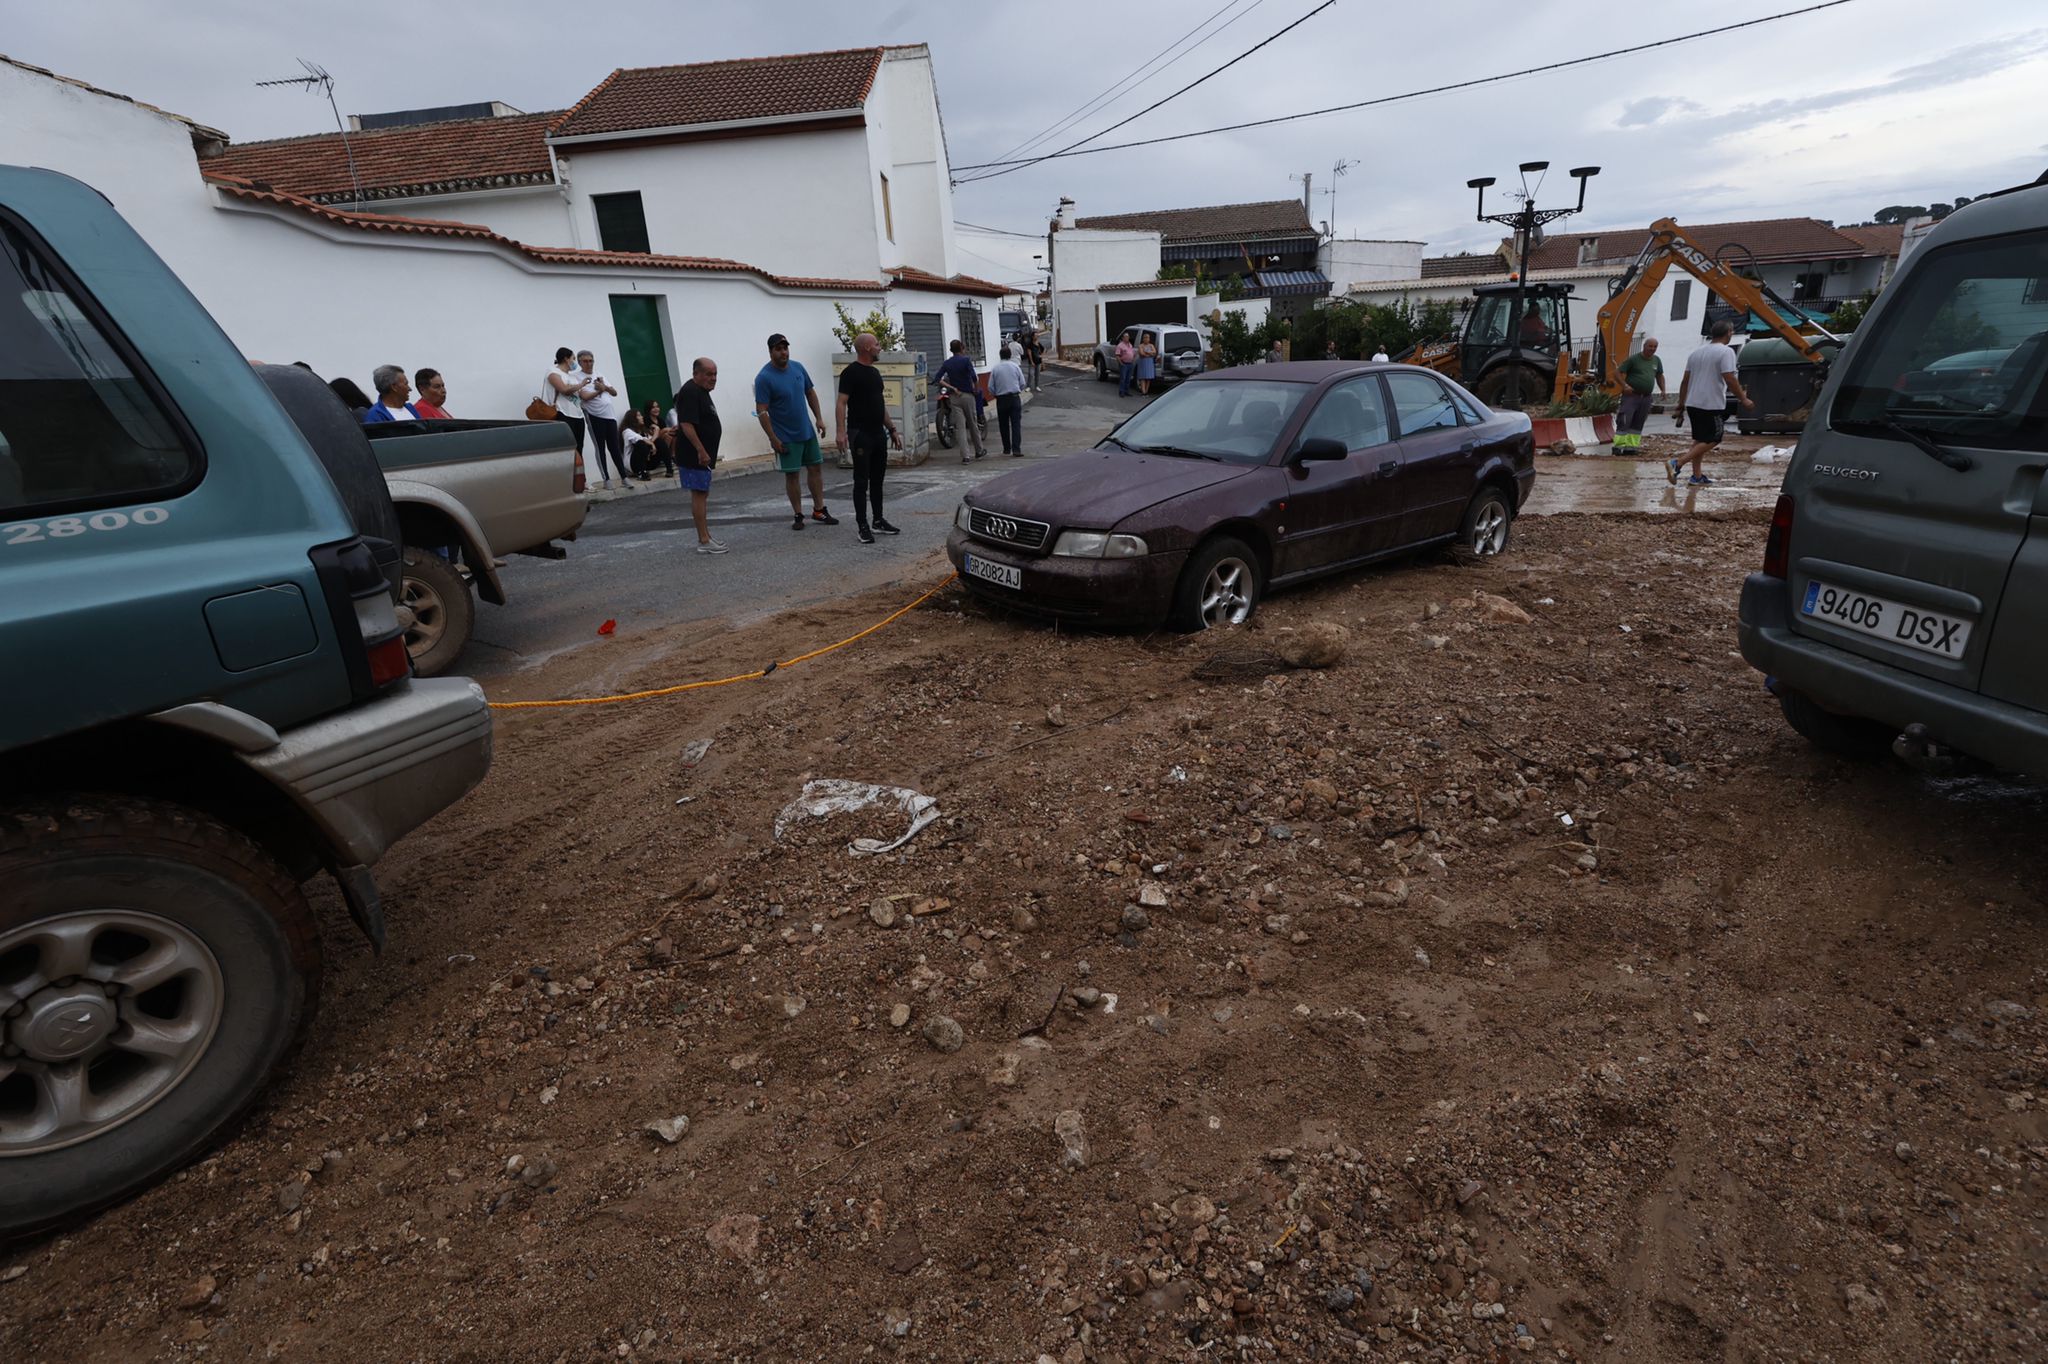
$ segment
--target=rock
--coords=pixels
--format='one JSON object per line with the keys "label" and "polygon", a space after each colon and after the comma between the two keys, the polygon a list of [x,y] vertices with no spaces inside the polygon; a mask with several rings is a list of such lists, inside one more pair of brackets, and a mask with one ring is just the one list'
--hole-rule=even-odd
{"label": "rock", "polygon": [[1578,452],[1575,443],[1566,438],[1561,438],[1547,447],[1547,452],[1554,456],[1566,457],[1575,456]]}
{"label": "rock", "polygon": [[1346,1311],[1353,1307],[1357,1300],[1357,1294],[1353,1289],[1343,1286],[1331,1288],[1325,1295],[1325,1304],[1332,1311],[1339,1312]]}
{"label": "rock", "polygon": [[1064,1169],[1078,1169],[1087,1167],[1090,1157],[1090,1149],[1085,1133],[1082,1113],[1076,1110],[1066,1110],[1059,1113],[1054,1120],[1053,1129],[1063,1148],[1061,1162]]}
{"label": "rock", "polygon": [[1367,1267],[1357,1267],[1354,1272],[1354,1279],[1361,1294],[1370,1295],[1374,1290],[1375,1282]]}
{"label": "rock", "polygon": [[714,1253],[743,1262],[751,1262],[758,1252],[760,1229],[760,1217],[749,1214],[732,1213],[721,1217],[708,1228],[705,1234],[706,1241]]}
{"label": "rock", "polygon": [[1206,1226],[1214,1220],[1218,1212],[1213,1201],[1201,1194],[1189,1193],[1176,1198],[1171,1205],[1171,1210],[1177,1222],[1184,1227]]}
{"label": "rock", "polygon": [[1427,951],[1418,947],[1414,952],[1414,959],[1417,963],[1426,968],[1431,967],[1431,958]]}
{"label": "rock", "polygon": [[556,1173],[557,1167],[554,1161],[544,1154],[527,1160],[517,1176],[527,1188],[539,1188],[546,1184]]}
{"label": "rock", "polygon": [[1121,911],[1120,922],[1123,929],[1133,933],[1145,930],[1149,927],[1149,916],[1145,910],[1137,905],[1128,905]]}
{"label": "rock", "polygon": [[1916,1157],[1916,1150],[1910,1143],[1902,1140],[1897,1143],[1894,1148],[1894,1153],[1897,1159],[1904,1163],[1911,1163]]}
{"label": "rock", "polygon": [[176,1303],[179,1310],[188,1311],[198,1311],[208,1306],[216,1293],[217,1282],[214,1276],[209,1274],[200,1276],[181,1293]]}
{"label": "rock", "polygon": [[1994,1017],[2015,1020],[2024,1020],[2033,1017],[2033,1011],[2028,1007],[2013,1001],[2003,1000],[1991,1000],[1984,1005],[1984,1011]]}
{"label": "rock", "polygon": [[1467,1179],[1461,1183],[1456,1192],[1456,1202],[1459,1207],[1463,1207],[1481,1192],[1485,1187],[1482,1181],[1475,1179]]}
{"label": "rock", "polygon": [[1159,1035],[1164,1036],[1170,1035],[1171,1028],[1167,1019],[1161,1015],[1153,1014],[1144,1015],[1143,1023],[1152,1031]]}
{"label": "rock", "polygon": [[785,1018],[793,1019],[802,1013],[808,1003],[801,995],[781,995],[777,1002],[777,1007]]}
{"label": "rock", "polygon": [[897,1003],[890,1011],[889,1020],[890,1026],[899,1029],[906,1026],[911,1016],[911,1007],[905,1003]]}
{"label": "rock", "polygon": [[1093,1009],[1099,1006],[1102,1000],[1102,992],[1097,988],[1090,986],[1083,986],[1072,991],[1071,995],[1075,1002],[1083,1009]]}
{"label": "rock", "polygon": [[898,916],[894,904],[886,899],[877,899],[868,908],[868,918],[879,927],[886,929],[891,928],[896,924]]}
{"label": "rock", "polygon": [[297,1178],[287,1180],[280,1185],[276,1194],[276,1206],[281,1213],[289,1214],[298,1210],[303,1203],[306,1186],[304,1182]]}
{"label": "rock", "polygon": [[688,1116],[678,1115],[671,1117],[651,1120],[643,1124],[643,1130],[653,1135],[665,1144],[674,1145],[686,1134],[689,1128]]}
{"label": "rock", "polygon": [[1294,836],[1291,827],[1285,824],[1277,823],[1270,826],[1266,832],[1268,837],[1282,841],[1289,840]]}
{"label": "rock", "polygon": [[882,1262],[895,1273],[908,1274],[917,1269],[925,1260],[925,1251],[914,1228],[905,1226],[898,1229],[882,1247]]}
{"label": "rock", "polygon": [[1139,887],[1138,904],[1148,908],[1163,908],[1167,906],[1168,900],[1164,886],[1154,881],[1146,881]]}
{"label": "rock", "polygon": [[1031,911],[1027,907],[1019,906],[1012,911],[1011,920],[1013,930],[1020,933],[1032,931],[1038,926],[1038,921]]}
{"label": "rock", "polygon": [[1423,636],[1423,641],[1428,651],[1437,651],[1443,649],[1450,641],[1448,636],[1430,634]]}
{"label": "rock", "polygon": [[1876,1292],[1859,1283],[1849,1283],[1841,1289],[1846,1312],[1852,1317],[1880,1315],[1886,1310],[1882,1297]]}
{"label": "rock", "polygon": [[1479,592],[1474,595],[1474,602],[1480,616],[1487,620],[1502,623],[1525,624],[1533,623],[1533,617],[1519,606],[1507,599],[1493,594]]}
{"label": "rock", "polygon": [[1045,713],[1045,720],[1048,726],[1056,728],[1062,726],[1066,723],[1061,705],[1055,704],[1047,709]]}
{"label": "rock", "polygon": [[1288,665],[1295,668],[1329,668],[1341,661],[1348,647],[1349,633],[1344,627],[1333,622],[1314,622],[1297,630],[1283,634],[1278,641],[1277,652]]}
{"label": "rock", "polygon": [[950,1054],[959,1051],[964,1042],[964,1031],[959,1023],[946,1015],[935,1015],[923,1026],[922,1035],[929,1044],[940,1052]]}
{"label": "rock", "polygon": [[1300,788],[1303,795],[1333,805],[1339,801],[1340,794],[1332,782],[1321,778],[1311,778],[1302,782]]}

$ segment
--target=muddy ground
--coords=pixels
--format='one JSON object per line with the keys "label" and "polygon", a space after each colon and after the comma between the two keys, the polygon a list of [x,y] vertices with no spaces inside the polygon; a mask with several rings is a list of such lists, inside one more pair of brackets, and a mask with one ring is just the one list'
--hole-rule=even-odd
{"label": "muddy ground", "polygon": [[[492,778],[383,864],[392,949],[373,961],[321,891],[330,944],[322,1011],[295,1067],[231,1144],[176,1179],[64,1236],[0,1256],[0,1358],[384,1360],[1165,1360],[1208,1359],[1961,1360],[2041,1358],[2048,991],[2040,788],[1852,765],[1808,749],[1736,654],[1735,599],[1767,528],[1754,509],[1726,516],[1530,517],[1507,557],[1474,568],[1433,556],[1274,599],[1252,631],[1228,638],[1078,636],[1001,618],[947,591],[873,638],[764,681],[624,706],[502,714]],[[727,633],[707,623],[580,651],[502,685],[530,698],[739,672],[852,633],[915,594],[900,588]],[[875,810],[772,828],[808,777],[895,783],[936,797],[940,817],[896,853],[851,857],[849,839],[900,833],[903,817]],[[1335,668],[1293,670],[1278,656],[1316,622],[1342,623],[1350,648]],[[645,1127],[687,1116],[673,1145]]]}

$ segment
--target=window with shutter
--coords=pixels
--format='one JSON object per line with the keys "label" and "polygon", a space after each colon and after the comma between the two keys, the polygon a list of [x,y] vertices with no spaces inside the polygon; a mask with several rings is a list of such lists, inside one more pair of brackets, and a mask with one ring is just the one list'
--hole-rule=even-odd
{"label": "window with shutter", "polygon": [[651,250],[640,192],[635,191],[591,196],[601,249],[623,252],[646,253]]}

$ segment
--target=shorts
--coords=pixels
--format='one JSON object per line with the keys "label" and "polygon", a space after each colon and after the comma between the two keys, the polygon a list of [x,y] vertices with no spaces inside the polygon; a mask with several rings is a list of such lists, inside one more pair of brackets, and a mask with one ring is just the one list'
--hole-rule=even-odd
{"label": "shorts", "polygon": [[814,437],[801,441],[785,441],[783,450],[777,457],[778,467],[782,473],[792,474],[807,466],[820,466],[824,462],[820,442]]}
{"label": "shorts", "polygon": [[710,490],[712,473],[709,469],[684,467],[679,469],[679,484],[682,489],[693,492],[706,493]]}
{"label": "shorts", "polygon": [[1724,439],[1725,417],[1721,412],[1688,406],[1686,410],[1690,420],[1692,437],[1695,442],[1712,445],[1720,443]]}

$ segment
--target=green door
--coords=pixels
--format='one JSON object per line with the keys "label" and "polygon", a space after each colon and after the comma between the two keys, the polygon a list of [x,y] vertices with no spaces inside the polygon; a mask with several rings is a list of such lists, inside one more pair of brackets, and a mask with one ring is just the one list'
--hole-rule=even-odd
{"label": "green door", "polygon": [[666,410],[676,390],[662,334],[659,300],[645,295],[610,296],[621,373],[624,377],[626,395],[635,409],[643,408],[651,400],[658,400]]}

